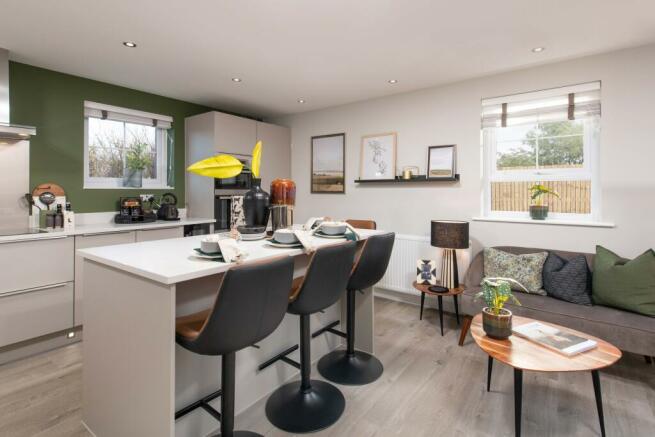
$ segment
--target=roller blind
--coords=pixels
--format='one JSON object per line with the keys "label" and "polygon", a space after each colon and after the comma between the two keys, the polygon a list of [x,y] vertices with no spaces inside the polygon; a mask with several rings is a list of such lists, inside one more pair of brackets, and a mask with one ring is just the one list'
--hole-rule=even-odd
{"label": "roller blind", "polygon": [[576,120],[600,115],[601,110],[600,99],[600,82],[589,83],[507,96],[491,98],[482,100],[482,127],[504,127],[525,124],[529,124],[568,120]]}
{"label": "roller blind", "polygon": [[164,129],[171,129],[173,118],[169,116],[123,108],[89,101],[84,101],[84,113],[85,117],[90,117],[137,124],[152,126]]}

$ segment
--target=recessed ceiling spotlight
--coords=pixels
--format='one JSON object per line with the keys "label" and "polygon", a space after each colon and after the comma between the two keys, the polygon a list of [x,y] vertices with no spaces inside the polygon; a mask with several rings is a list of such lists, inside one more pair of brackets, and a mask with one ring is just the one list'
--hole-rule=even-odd
{"label": "recessed ceiling spotlight", "polygon": [[137,46],[137,44],[133,42],[129,41],[125,41],[124,43],[123,41],[123,45],[129,48],[136,48]]}
{"label": "recessed ceiling spotlight", "polygon": [[301,98],[297,100],[298,103],[303,104],[305,103],[305,100]]}
{"label": "recessed ceiling spotlight", "polygon": [[237,83],[242,81],[242,79],[238,77],[234,77],[233,76],[232,81]]}
{"label": "recessed ceiling spotlight", "polygon": [[387,81],[389,82],[387,83],[392,84],[396,84],[398,81],[395,79],[391,79]]}
{"label": "recessed ceiling spotlight", "polygon": [[532,49],[532,52],[535,53],[539,53],[544,51],[545,49],[545,47],[536,47]]}

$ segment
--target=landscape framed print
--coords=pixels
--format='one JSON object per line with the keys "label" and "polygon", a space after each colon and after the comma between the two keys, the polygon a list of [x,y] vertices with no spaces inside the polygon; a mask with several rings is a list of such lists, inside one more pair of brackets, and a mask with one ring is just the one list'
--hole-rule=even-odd
{"label": "landscape framed print", "polygon": [[450,180],[455,179],[456,169],[456,145],[445,145],[441,146],[432,146],[428,147],[428,164],[427,179],[437,180],[439,179]]}
{"label": "landscape framed print", "polygon": [[360,155],[360,180],[384,179],[394,180],[396,175],[396,154],[397,134],[394,132],[381,134],[362,136]]}
{"label": "landscape framed print", "polygon": [[311,137],[311,193],[345,193],[345,133],[340,133],[328,135],[316,136]]}

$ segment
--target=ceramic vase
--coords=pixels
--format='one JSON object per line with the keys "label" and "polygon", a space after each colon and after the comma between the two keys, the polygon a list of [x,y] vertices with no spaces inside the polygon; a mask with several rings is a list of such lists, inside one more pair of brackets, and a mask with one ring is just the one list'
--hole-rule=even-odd
{"label": "ceramic vase", "polygon": [[253,178],[251,183],[251,187],[249,191],[245,193],[243,201],[243,206],[245,218],[246,227],[267,226],[270,212],[269,210],[270,200],[270,195],[261,188],[261,179]]}

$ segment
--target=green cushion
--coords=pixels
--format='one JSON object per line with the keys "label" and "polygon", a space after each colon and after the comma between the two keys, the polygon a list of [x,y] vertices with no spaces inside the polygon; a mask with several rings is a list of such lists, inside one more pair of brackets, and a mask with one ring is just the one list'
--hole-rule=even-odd
{"label": "green cushion", "polygon": [[592,283],[592,296],[595,304],[619,308],[655,317],[655,252],[651,249],[632,260],[622,258],[601,246],[597,246],[594,262],[594,269]]}

